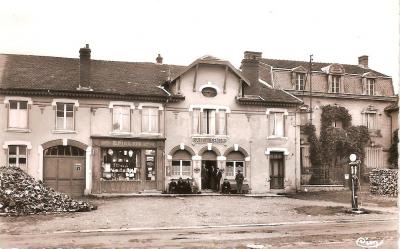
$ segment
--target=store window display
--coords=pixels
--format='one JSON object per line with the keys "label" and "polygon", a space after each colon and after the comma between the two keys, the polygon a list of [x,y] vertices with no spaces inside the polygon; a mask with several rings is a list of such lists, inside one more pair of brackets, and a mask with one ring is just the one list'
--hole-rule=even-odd
{"label": "store window display", "polygon": [[140,150],[136,150],[131,148],[102,148],[102,159],[103,157],[102,166],[102,180],[140,180]]}

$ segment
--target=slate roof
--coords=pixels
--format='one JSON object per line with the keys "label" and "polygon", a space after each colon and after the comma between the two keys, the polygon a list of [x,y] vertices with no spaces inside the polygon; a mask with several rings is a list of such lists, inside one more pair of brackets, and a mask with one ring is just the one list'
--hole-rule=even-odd
{"label": "slate roof", "polygon": [[[295,68],[299,66],[302,66],[307,69],[309,68],[309,62],[305,61],[286,60],[274,59],[262,58],[261,60],[262,62],[275,68],[291,69]],[[344,64],[340,64],[344,67],[345,73],[352,74],[357,74],[361,75],[368,72],[372,72],[376,74],[377,76],[388,77],[390,77],[384,74],[383,74],[371,69],[366,69],[361,67],[357,65]],[[313,71],[322,71],[321,69],[334,63],[313,62],[313,66],[312,67]]]}
{"label": "slate roof", "polygon": [[[79,59],[43,56],[22,55],[0,54],[0,62],[5,61],[3,74],[0,80],[0,89],[19,89],[75,91],[79,84]],[[174,65],[159,64],[144,62],[124,62],[95,60],[91,60],[91,85],[94,93],[101,93],[125,95],[127,94],[153,96],[168,96],[163,90],[157,87],[161,85],[167,80],[180,72],[186,67]]]}

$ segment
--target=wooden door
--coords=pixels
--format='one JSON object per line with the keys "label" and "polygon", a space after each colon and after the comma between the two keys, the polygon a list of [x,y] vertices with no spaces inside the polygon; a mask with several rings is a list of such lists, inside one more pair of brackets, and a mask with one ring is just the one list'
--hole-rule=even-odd
{"label": "wooden door", "polygon": [[270,156],[270,188],[273,189],[283,189],[284,187],[284,158],[283,153],[271,153]]}

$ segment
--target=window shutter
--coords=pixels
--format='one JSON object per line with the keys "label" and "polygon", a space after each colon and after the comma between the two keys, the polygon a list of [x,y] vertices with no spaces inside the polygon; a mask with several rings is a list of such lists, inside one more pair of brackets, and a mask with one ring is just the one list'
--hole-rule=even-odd
{"label": "window shutter", "polygon": [[328,75],[327,86],[328,84],[328,93],[331,93],[332,91],[332,75]]}
{"label": "window shutter", "polygon": [[296,84],[297,76],[296,78],[297,74],[294,72],[292,72],[291,75],[291,80],[292,88],[293,90],[297,90],[296,88]]}
{"label": "window shutter", "polygon": [[362,78],[362,94],[365,95],[367,94],[367,78]]}

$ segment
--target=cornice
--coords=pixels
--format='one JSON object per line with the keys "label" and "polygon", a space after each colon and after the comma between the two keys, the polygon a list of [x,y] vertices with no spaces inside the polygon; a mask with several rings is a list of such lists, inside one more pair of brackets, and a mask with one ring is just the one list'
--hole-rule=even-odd
{"label": "cornice", "polygon": [[[385,101],[395,102],[398,98],[395,96],[376,96],[364,95],[354,94],[328,93],[316,92],[312,92],[311,96],[314,97],[330,98],[341,99],[349,99],[364,100]],[[302,97],[309,97],[310,95],[308,91],[299,91],[287,90],[285,91],[289,92],[297,97],[301,98]]]}

